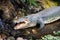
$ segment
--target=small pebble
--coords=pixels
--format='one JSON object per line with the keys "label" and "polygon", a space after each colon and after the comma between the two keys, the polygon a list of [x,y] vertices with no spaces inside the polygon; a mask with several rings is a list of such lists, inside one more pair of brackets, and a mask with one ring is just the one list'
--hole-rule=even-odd
{"label": "small pebble", "polygon": [[3,40],[1,37],[0,40]]}
{"label": "small pebble", "polygon": [[3,40],[3,37],[2,39],[0,34],[0,40]]}
{"label": "small pebble", "polygon": [[23,38],[19,37],[15,40],[25,40]]}
{"label": "small pebble", "polygon": [[6,39],[8,40],[15,40],[15,38],[11,36]]}
{"label": "small pebble", "polygon": [[7,38],[6,34],[2,33],[4,34],[1,34],[1,36],[3,39]]}

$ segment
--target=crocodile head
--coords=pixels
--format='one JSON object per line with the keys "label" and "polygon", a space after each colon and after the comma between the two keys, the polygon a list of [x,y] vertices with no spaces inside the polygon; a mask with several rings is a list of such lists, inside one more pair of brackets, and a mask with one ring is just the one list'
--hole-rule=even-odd
{"label": "crocodile head", "polygon": [[14,29],[16,30],[19,29],[23,29],[27,27],[27,26],[30,22],[27,18],[23,17],[21,18],[20,18],[16,20],[12,21],[15,23]]}

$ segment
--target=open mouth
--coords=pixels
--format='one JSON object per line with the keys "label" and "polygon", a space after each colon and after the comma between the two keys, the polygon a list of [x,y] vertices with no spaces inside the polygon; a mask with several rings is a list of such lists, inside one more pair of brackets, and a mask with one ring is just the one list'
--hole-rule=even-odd
{"label": "open mouth", "polygon": [[15,24],[14,29],[19,29],[23,28],[24,25],[25,27],[25,22],[20,22]]}
{"label": "open mouth", "polygon": [[15,26],[19,24],[25,24],[24,20],[23,22],[16,23]]}
{"label": "open mouth", "polygon": [[27,28],[27,26],[30,21],[21,21],[23,22],[16,23],[14,27],[14,29],[20,29]]}

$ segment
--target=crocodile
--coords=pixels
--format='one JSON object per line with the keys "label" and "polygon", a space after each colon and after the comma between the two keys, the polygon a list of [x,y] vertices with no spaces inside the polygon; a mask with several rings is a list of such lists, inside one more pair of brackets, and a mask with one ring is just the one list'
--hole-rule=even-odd
{"label": "crocodile", "polygon": [[54,7],[47,8],[35,14],[33,14],[25,16],[22,17],[17,19],[18,20],[13,20],[13,23],[17,24],[14,26],[14,28],[15,30],[27,28],[36,26],[38,22],[38,24],[40,24],[39,30],[40,29],[42,29],[46,23],[47,24],[48,24],[56,21],[60,19],[60,6],[52,6]]}

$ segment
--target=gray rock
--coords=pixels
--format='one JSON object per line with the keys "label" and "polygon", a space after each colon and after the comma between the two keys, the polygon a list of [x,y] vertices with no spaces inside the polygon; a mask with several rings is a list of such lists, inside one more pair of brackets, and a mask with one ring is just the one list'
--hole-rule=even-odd
{"label": "gray rock", "polygon": [[12,37],[8,37],[7,40],[15,40],[15,38],[11,36]]}

